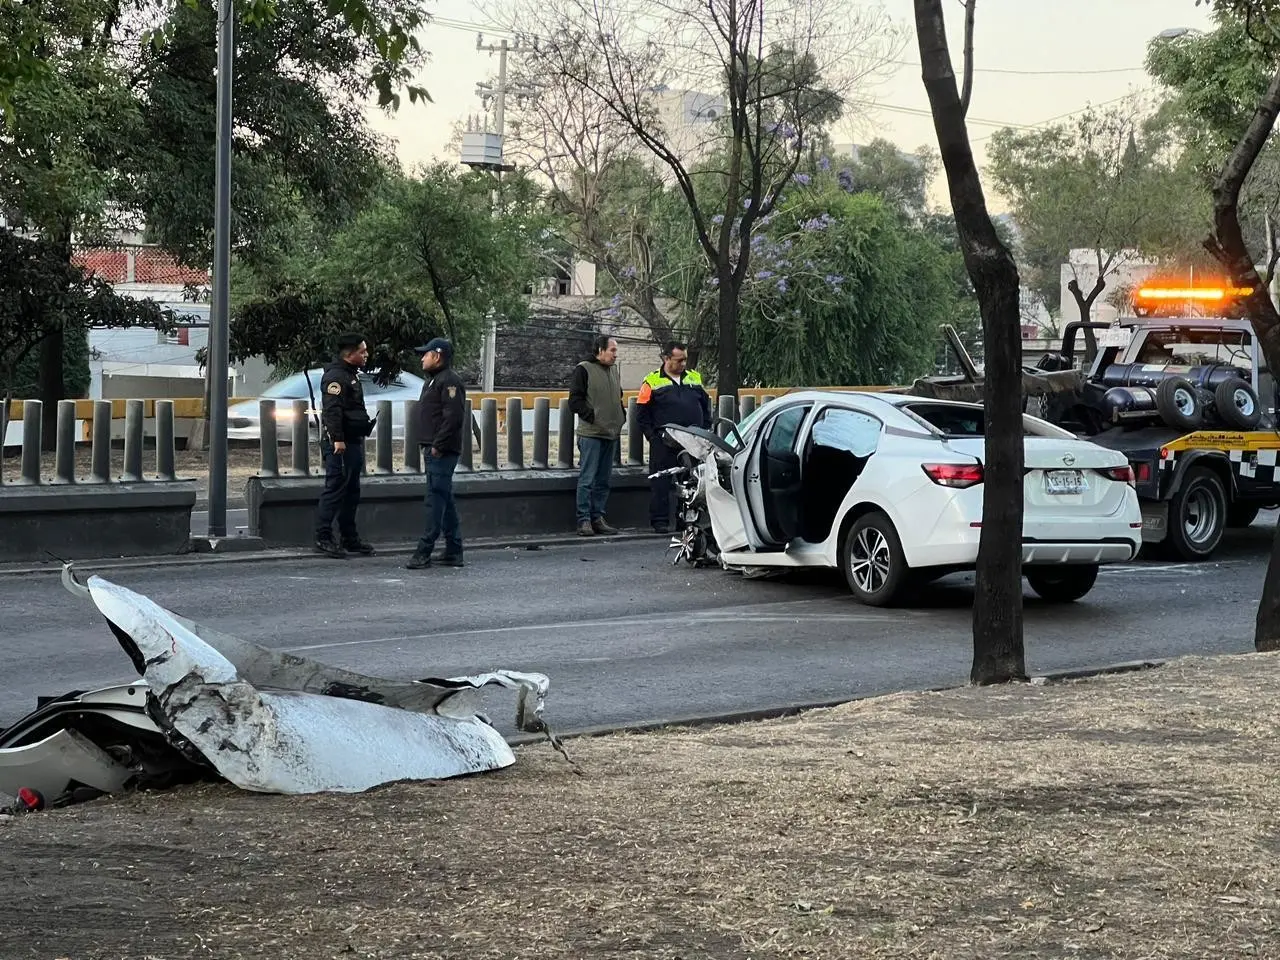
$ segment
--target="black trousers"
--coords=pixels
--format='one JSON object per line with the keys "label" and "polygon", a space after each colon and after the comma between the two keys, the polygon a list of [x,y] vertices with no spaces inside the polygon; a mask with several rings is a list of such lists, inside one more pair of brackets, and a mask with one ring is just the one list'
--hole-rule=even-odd
{"label": "black trousers", "polygon": [[361,497],[360,480],[364,467],[364,440],[347,441],[345,452],[340,454],[334,452],[332,443],[325,438],[322,442],[325,471],[325,485],[318,504],[316,520],[316,537],[323,540],[332,538],[332,527],[336,516],[341,541],[350,542],[357,540],[356,513]]}
{"label": "black trousers", "polygon": [[[651,496],[649,512],[651,524],[658,525],[667,525],[670,519],[671,502],[673,487],[673,481],[669,475],[650,480]],[[656,436],[650,444],[649,474],[676,466],[678,462],[678,452]]]}

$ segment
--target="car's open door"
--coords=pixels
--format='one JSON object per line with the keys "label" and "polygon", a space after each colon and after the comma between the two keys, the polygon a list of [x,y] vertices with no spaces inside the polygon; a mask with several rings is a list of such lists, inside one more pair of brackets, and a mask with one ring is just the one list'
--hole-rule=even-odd
{"label": "car's open door", "polygon": [[779,409],[765,414],[768,418],[755,432],[749,444],[734,457],[733,486],[750,543],[756,549],[774,549],[786,546],[801,530],[801,460],[797,445],[800,429],[812,409],[809,403],[779,404]]}

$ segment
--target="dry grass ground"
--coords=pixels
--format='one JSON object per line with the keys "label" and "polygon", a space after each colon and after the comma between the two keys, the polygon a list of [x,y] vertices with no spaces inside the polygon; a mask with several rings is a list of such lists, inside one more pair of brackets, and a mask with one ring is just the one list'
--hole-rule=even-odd
{"label": "dry grass ground", "polygon": [[684,958],[1193,958],[1278,957],[1280,678],[1276,656],[1179,661],[1158,670],[1066,684],[899,695],[773,722],[569,742],[581,775],[545,746],[522,748],[511,770],[464,780],[391,786],[361,796],[269,797],[212,785],[131,796],[0,822],[0,957],[89,958]]}

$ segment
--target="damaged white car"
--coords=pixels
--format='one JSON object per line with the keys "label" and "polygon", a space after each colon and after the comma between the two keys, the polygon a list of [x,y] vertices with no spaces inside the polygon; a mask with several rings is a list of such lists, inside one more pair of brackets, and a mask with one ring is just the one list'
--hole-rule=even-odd
{"label": "damaged white car", "polygon": [[514,755],[504,736],[477,710],[479,690],[493,685],[516,691],[516,728],[549,734],[541,716],[550,681],[541,674],[498,671],[477,676],[398,681],[369,677],[262,647],[193,622],[132,591],[95,576],[79,584],[68,565],[62,573],[65,587],[96,606],[141,677],[137,682],[41,700],[36,710],[0,733],[0,794],[66,798],[220,777],[243,789],[273,793],[358,792],[391,781],[439,779],[499,769],[514,763]]}

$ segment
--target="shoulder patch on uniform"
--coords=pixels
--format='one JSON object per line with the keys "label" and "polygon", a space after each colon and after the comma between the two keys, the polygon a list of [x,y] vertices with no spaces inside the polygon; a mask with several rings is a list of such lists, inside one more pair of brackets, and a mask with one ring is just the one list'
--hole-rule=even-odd
{"label": "shoulder patch on uniform", "polygon": [[451,385],[446,388],[447,395],[451,400],[457,396],[457,388],[455,385]]}
{"label": "shoulder patch on uniform", "polygon": [[336,381],[331,381],[326,388],[326,393],[330,395],[339,395],[342,391],[342,387],[340,383]]}

